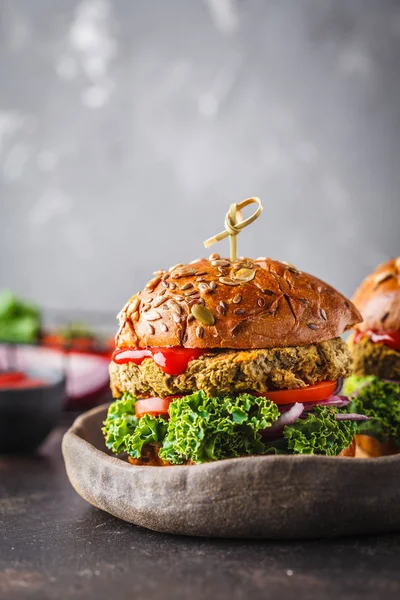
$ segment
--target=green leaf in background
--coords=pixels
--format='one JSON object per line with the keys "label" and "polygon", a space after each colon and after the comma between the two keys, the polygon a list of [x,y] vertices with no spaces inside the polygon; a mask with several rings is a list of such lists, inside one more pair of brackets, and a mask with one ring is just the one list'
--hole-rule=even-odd
{"label": "green leaf in background", "polygon": [[40,330],[40,312],[35,306],[19,300],[9,290],[5,290],[0,293],[0,342],[19,343],[31,343],[36,341]]}
{"label": "green leaf in background", "polygon": [[361,377],[352,376],[346,381],[344,389],[345,393],[349,395],[350,404],[347,408],[347,412],[358,412],[371,418],[370,420],[361,422],[357,425],[357,433],[370,435],[382,442],[390,440],[400,446],[400,384],[383,380],[375,376]]}
{"label": "green leaf in background", "polygon": [[344,380],[343,391],[344,396],[350,397],[354,395],[362,388],[370,384],[375,378],[374,376],[358,376],[354,375]]}
{"label": "green leaf in background", "polygon": [[94,339],[95,335],[91,328],[85,323],[76,321],[64,326],[57,328],[57,334],[61,336],[66,342],[81,338],[88,339]]}

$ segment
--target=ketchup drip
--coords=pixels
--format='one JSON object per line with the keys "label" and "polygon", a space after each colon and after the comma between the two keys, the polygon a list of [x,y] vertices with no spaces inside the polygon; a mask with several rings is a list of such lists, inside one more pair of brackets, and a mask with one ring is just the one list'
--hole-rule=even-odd
{"label": "ketchup drip", "polygon": [[356,331],[354,338],[354,344],[359,343],[364,336],[364,335],[368,336],[371,341],[375,343],[383,343],[391,348],[395,350],[400,350],[400,332],[394,331],[381,331],[369,329],[365,331]]}
{"label": "ketchup drip", "polygon": [[184,373],[190,361],[198,358],[208,350],[193,348],[171,347],[153,347],[151,348],[117,348],[112,355],[112,361],[118,364],[123,364],[131,362],[139,366],[147,358],[153,358],[154,362],[159,366],[164,373],[175,376],[180,375]]}

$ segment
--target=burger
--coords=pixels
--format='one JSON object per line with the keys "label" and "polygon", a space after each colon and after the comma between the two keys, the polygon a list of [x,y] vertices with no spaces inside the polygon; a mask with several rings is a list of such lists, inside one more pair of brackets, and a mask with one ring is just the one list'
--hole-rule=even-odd
{"label": "burger", "polygon": [[357,446],[369,456],[380,456],[400,452],[400,257],[381,265],[361,283],[354,296],[353,301],[362,314],[363,322],[358,324],[349,340],[353,358],[353,375],[346,381],[345,389],[351,398],[350,411],[361,411],[371,418],[367,421],[358,424]]}
{"label": "burger", "polygon": [[349,374],[351,362],[350,351],[340,335],[360,321],[360,314],[353,304],[328,284],[288,264],[267,258],[230,260],[213,253],[208,260],[202,259],[157,271],[144,289],[129,300],[118,316],[120,325],[110,366],[111,388],[115,401],[110,405],[103,429],[106,446],[116,454],[125,453],[132,464],[157,466],[201,463],[228,458],[265,454],[316,454],[334,456],[354,456],[354,435],[357,421],[366,417],[346,412],[348,400],[340,394],[343,378]]}

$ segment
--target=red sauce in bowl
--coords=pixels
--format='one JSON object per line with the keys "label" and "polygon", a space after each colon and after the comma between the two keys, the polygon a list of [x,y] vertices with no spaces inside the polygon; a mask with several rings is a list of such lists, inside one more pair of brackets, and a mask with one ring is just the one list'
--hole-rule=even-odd
{"label": "red sauce in bowl", "polygon": [[21,371],[11,371],[9,372],[0,372],[0,389],[21,389],[41,387],[47,386],[47,381],[37,378],[31,378],[25,373]]}

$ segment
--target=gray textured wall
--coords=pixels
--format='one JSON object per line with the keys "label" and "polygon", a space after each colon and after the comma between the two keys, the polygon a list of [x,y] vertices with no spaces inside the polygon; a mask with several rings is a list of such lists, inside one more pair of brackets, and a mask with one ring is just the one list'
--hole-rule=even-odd
{"label": "gray textured wall", "polygon": [[264,216],[238,239],[240,254],[267,255],[291,262],[322,277],[350,295],[363,276],[384,258],[399,254],[400,188],[400,4],[394,0],[185,0],[0,0],[0,288],[6,286],[49,307],[118,310],[124,300],[145,283],[152,270],[204,255],[202,240],[220,230],[228,204],[256,194],[264,201]]}

